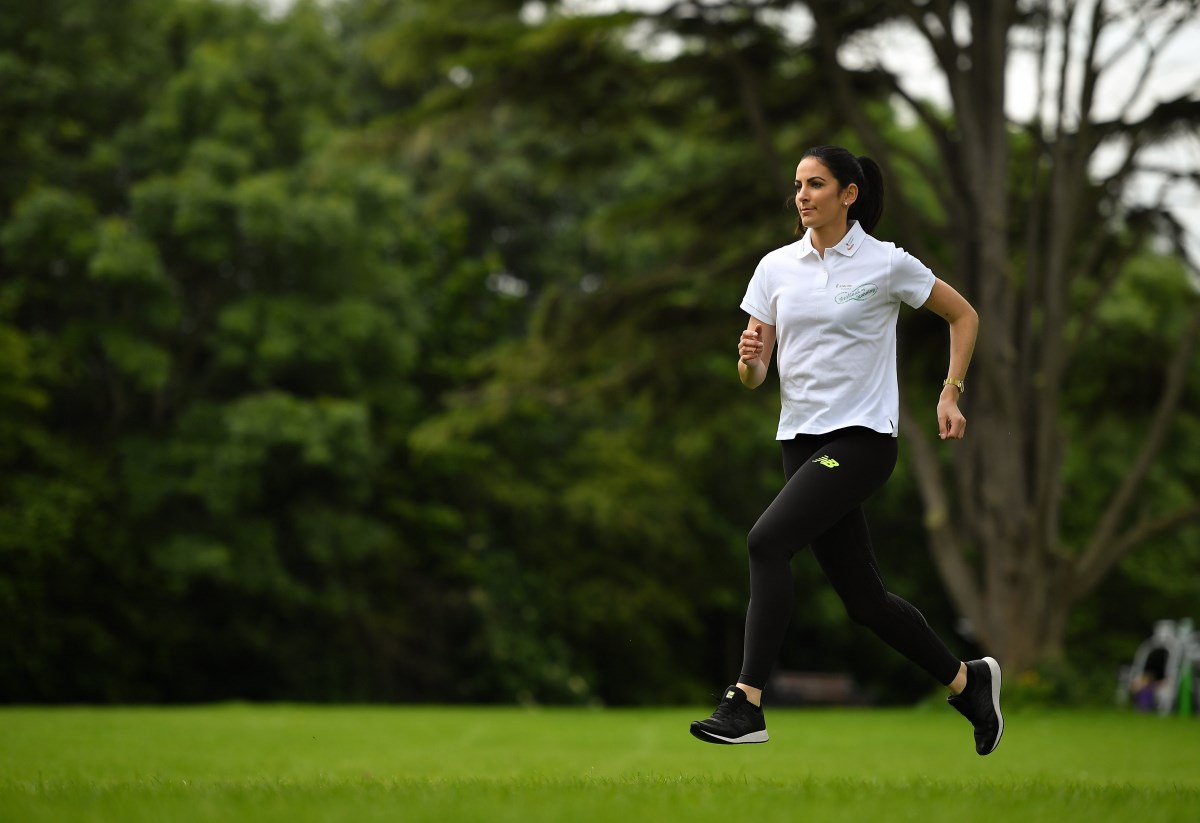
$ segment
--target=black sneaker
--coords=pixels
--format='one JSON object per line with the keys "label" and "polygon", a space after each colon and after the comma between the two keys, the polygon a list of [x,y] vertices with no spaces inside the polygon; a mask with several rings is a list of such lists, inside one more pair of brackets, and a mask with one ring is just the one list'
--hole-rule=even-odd
{"label": "black sneaker", "polygon": [[973,724],[977,754],[982,756],[989,754],[997,747],[1004,730],[1004,724],[1000,706],[1001,670],[996,660],[989,657],[967,663],[967,685],[962,693],[948,698],[949,704]]}
{"label": "black sneaker", "polygon": [[742,690],[731,685],[725,691],[724,697],[710,718],[705,720],[692,722],[690,729],[692,735],[705,742],[720,744],[764,743],[768,741],[764,715],[761,708],[750,703]]}

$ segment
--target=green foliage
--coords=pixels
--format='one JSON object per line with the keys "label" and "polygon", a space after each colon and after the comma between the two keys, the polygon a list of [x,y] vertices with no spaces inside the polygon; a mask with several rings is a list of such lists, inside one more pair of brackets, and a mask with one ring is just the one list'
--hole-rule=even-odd
{"label": "green foliage", "polygon": [[[13,663],[0,673],[0,692],[12,699],[175,699],[279,693],[331,697],[390,693],[412,664],[422,597],[404,600],[418,559],[402,524],[387,515],[380,473],[398,455],[389,426],[414,416],[420,395],[408,386],[424,321],[412,294],[429,271],[427,234],[413,228],[412,189],[394,166],[357,157],[354,142],[335,132],[344,119],[338,44],[315,7],[305,6],[276,22],[247,7],[205,2],[129,3],[114,8],[96,32],[86,80],[73,55],[46,45],[56,25],[92,19],[102,4],[80,4],[60,22],[31,9],[22,36],[5,39],[6,67],[61,63],[58,115],[75,118],[87,138],[82,162],[76,145],[46,140],[45,122],[25,111],[14,145],[38,147],[22,170],[25,189],[7,198],[0,240],[4,271],[2,344],[4,465],[0,503],[0,648]],[[119,96],[127,76],[137,92],[123,101],[118,118],[75,91],[111,63],[115,73],[97,92]],[[125,27],[147,29],[154,48],[138,49],[121,34]],[[322,657],[328,647],[345,649],[345,656]]]}
{"label": "green foliage", "polygon": [[[1081,706],[1102,707],[1114,705],[1118,689],[1118,678],[1115,668],[1097,664],[1097,660],[1084,658],[1079,664],[1068,661],[1048,661],[1036,669],[1005,680],[1004,687],[1005,706],[1016,710],[1036,708],[1053,710],[1065,706]],[[1117,651],[1127,653],[1124,662],[1130,661],[1137,646],[1137,642]]]}
{"label": "green foliage", "polygon": [[[1070,440],[1063,480],[1072,504],[1064,509],[1063,530],[1077,548],[1134,459],[1134,433],[1149,425],[1160,389],[1164,364],[1169,360],[1195,298],[1186,270],[1179,260],[1147,253],[1133,258],[1110,298],[1101,304],[1097,320],[1084,342],[1081,367],[1071,373],[1073,409],[1064,428]],[[1200,584],[1200,528],[1186,525],[1149,541],[1123,561],[1119,570],[1105,582],[1095,596],[1078,605],[1071,618],[1071,660],[1082,672],[1102,672],[1115,682],[1118,665],[1130,663],[1138,644],[1149,636],[1157,619],[1196,618],[1195,592]],[[1163,450],[1150,473],[1135,518],[1150,519],[1194,503],[1196,488],[1200,488],[1200,414],[1200,362],[1194,362],[1180,407]]]}
{"label": "green foliage", "polygon": [[[745,320],[737,306],[757,258],[791,239],[794,217],[781,207],[797,152],[840,128],[812,54],[791,48],[773,26],[749,12],[650,21],[684,37],[679,57],[659,60],[629,47],[634,15],[574,16],[549,3],[544,20],[523,19],[521,1],[301,4],[274,18],[255,5],[202,0],[50,0],[0,16],[0,310],[0,660],[0,700],[96,701],[261,698],[644,703],[700,698],[737,669],[746,597],[744,535],[782,480],[774,434],[776,385],[749,394],[736,385],[732,342]],[[1070,532],[1081,534],[1127,456],[1111,448],[1147,406],[1140,382],[1159,372],[1134,355],[1163,356],[1183,320],[1180,271],[1149,253],[1136,259],[1091,332],[1087,357],[1128,364],[1128,384],[1082,375],[1073,407],[1103,410],[1072,426]],[[784,667],[847,669],[888,702],[925,693],[922,675],[849,623],[812,561],[796,559],[800,598]],[[872,509],[885,576],[947,636],[954,621],[924,550],[913,489],[902,468]],[[1184,531],[1181,553],[1151,546],[1113,584],[1181,608],[1196,568],[1195,535]],[[1124,619],[1090,604],[1078,617],[1094,661],[1112,660],[1156,605]],[[1200,471],[1182,445],[1155,477],[1146,510],[1184,499]],[[910,207],[936,213],[930,186],[904,165]],[[944,327],[908,325],[912,349],[943,351]],[[883,133],[922,157],[921,136],[888,122]],[[1193,414],[1177,423],[1181,445],[1200,436]],[[1111,644],[1094,639],[1095,626],[1121,625]]]}

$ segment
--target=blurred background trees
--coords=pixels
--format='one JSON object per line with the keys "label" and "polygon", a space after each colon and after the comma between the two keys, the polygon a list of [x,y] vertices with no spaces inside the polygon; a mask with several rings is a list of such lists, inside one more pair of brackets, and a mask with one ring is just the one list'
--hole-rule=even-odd
{"label": "blurred background trees", "polygon": [[[878,233],[912,250],[979,304],[987,330],[966,400],[973,436],[958,449],[935,448],[925,437],[945,359],[945,325],[910,311],[901,317],[907,404],[902,465],[871,511],[889,585],[914,594],[927,616],[965,655],[986,648],[1026,672],[1067,663],[1111,679],[1155,618],[1188,614],[1199,586],[1200,374],[1194,355],[1197,289],[1173,237],[1172,203],[1128,207],[1138,150],[1195,122],[1195,100],[1185,95],[1136,118],[1011,124],[1003,111],[1004,46],[1067,25],[1070,4],[1020,4],[948,41],[965,4],[849,3],[685,3],[601,15],[516,0],[299,3],[283,11],[212,0],[51,0],[0,14],[0,440],[0,698],[108,701],[250,698],[655,703],[701,698],[737,669],[746,596],[744,535],[780,482],[774,386],[743,392],[731,366],[742,292],[759,256],[792,239],[787,198],[796,157],[816,142],[847,143],[885,163],[890,205]],[[798,609],[782,667],[850,670],[882,700],[909,701],[930,690],[922,675],[844,619],[837,599],[802,555],[797,560]],[[915,98],[881,66],[847,59],[847,45],[906,18],[927,36],[955,91],[946,110]],[[1086,173],[1105,140],[1126,147],[1128,159],[1109,177]],[[1192,14],[1189,3],[1161,3],[1154,12]]]}

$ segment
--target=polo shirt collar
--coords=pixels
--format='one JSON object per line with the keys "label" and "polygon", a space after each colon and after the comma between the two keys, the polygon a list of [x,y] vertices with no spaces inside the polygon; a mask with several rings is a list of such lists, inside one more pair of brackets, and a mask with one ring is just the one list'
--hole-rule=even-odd
{"label": "polo shirt collar", "polygon": [[[857,220],[852,220],[847,232],[840,242],[825,251],[835,251],[846,257],[852,257],[861,246],[866,233]],[[795,243],[795,253],[798,258],[802,258],[810,254],[816,254],[811,242],[811,229],[807,229],[800,242]]]}
{"label": "polo shirt collar", "polygon": [[852,257],[861,246],[866,233],[859,222],[856,220],[850,222],[849,228],[846,234],[839,243],[829,249],[847,257]]}
{"label": "polo shirt collar", "polygon": [[808,229],[800,240],[795,243],[795,253],[798,258],[803,258],[811,254],[815,254],[815,250],[812,245],[811,240],[811,229]]}

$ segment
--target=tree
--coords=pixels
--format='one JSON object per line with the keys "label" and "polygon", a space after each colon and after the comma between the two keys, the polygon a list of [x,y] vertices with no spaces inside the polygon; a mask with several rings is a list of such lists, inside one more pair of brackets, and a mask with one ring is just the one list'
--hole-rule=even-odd
{"label": "tree", "polygon": [[308,3],[275,20],[248,6],[206,0],[40,3],[0,22],[0,70],[15,80],[0,91],[6,141],[15,147],[0,164],[0,392],[6,401],[0,417],[0,648],[9,664],[0,675],[0,695],[23,700],[203,699],[225,697],[353,697],[394,695],[408,686],[436,591],[419,575],[421,519],[399,507],[418,481],[404,466],[402,427],[419,415],[419,395],[408,387],[423,324],[415,292],[434,272],[431,260],[443,226],[418,224],[409,181],[385,162],[363,162],[356,136],[345,131],[350,103],[343,82],[343,52],[320,9]]}
{"label": "tree", "polygon": [[[1019,671],[1062,656],[1068,617],[1123,557],[1143,544],[1200,516],[1200,502],[1183,499],[1164,509],[1147,490],[1157,460],[1171,458],[1165,448],[1186,396],[1195,390],[1195,352],[1200,329],[1200,304],[1193,290],[1181,296],[1189,317],[1183,322],[1150,330],[1156,355],[1164,338],[1176,341],[1162,356],[1154,383],[1141,388],[1157,396],[1152,408],[1144,407],[1136,441],[1106,444],[1125,464],[1084,533],[1065,528],[1066,512],[1081,491],[1075,482],[1094,484],[1098,478],[1063,472],[1089,438],[1071,429],[1073,389],[1100,316],[1130,270],[1127,263],[1155,237],[1171,240],[1182,257],[1181,228],[1167,201],[1138,204],[1133,192],[1136,175],[1151,165],[1147,151],[1200,122],[1200,101],[1192,90],[1145,107],[1141,96],[1165,47],[1199,8],[1196,2],[913,2],[894,1],[872,5],[927,44],[947,82],[951,110],[946,117],[932,104],[908,93],[900,77],[877,62],[852,68],[845,44],[864,33],[854,3],[835,13],[831,4],[811,3],[815,42],[827,65],[846,118],[895,184],[902,162],[920,168],[945,207],[936,232],[955,240],[944,256],[923,242],[924,226],[902,225],[905,242],[943,265],[980,311],[983,324],[967,400],[973,435],[955,451],[952,467],[943,466],[920,419],[904,414],[932,552],[951,597],[985,647]],[[919,119],[937,152],[926,156],[898,151],[866,116],[859,88],[884,83]],[[1006,113],[1006,86],[1014,52],[1024,51],[1036,60],[1036,104],[1029,120],[1015,124]],[[1132,49],[1140,61],[1123,104],[1100,112],[1101,91],[1130,66],[1124,60]],[[1108,169],[1097,158],[1114,150],[1120,159]]]}
{"label": "tree", "polygon": [[[785,38],[747,12],[690,21],[689,38],[713,38],[721,48],[690,48],[673,60],[652,59],[627,45],[633,15],[593,18],[553,12],[532,25],[520,21],[517,2],[472,3],[470,26],[453,2],[404,7],[364,47],[389,89],[384,99],[417,100],[384,122],[406,154],[428,202],[462,204],[470,251],[522,284],[510,297],[524,306],[511,338],[482,349],[475,322],[453,321],[437,350],[437,370],[461,378],[433,400],[434,413],[412,435],[425,475],[470,514],[447,538],[469,546],[461,565],[477,581],[470,598],[482,614],[483,633],[469,641],[486,665],[494,696],[576,697],[571,682],[604,699],[631,702],[698,696],[740,660],[745,586],[745,531],[777,487],[780,471],[772,437],[778,399],[768,390],[751,395],[738,387],[729,342],[744,321],[737,306],[758,255],[788,239],[795,219],[783,209],[791,168],[764,157],[764,145],[794,145],[806,132],[833,131],[829,109],[813,106],[797,116],[795,94],[818,93],[823,83],[807,55],[790,54]],[[856,640],[831,603],[801,598],[805,665],[848,665]],[[754,141],[748,122],[785,124]],[[885,663],[870,666],[881,681],[897,672]]]}
{"label": "tree", "polygon": [[[1149,151],[1197,124],[1200,107],[1193,90],[1144,106],[1143,94],[1170,40],[1196,15],[1196,2],[912,2],[872,0],[845,3],[745,2],[700,3],[681,0],[642,18],[678,45],[669,61],[694,68],[700,54],[717,59],[746,133],[769,170],[777,168],[794,133],[795,112],[828,111],[827,141],[842,123],[883,166],[889,189],[902,197],[885,215],[885,230],[961,289],[978,307],[984,322],[967,400],[972,436],[951,454],[934,448],[924,416],[907,403],[901,415],[923,504],[929,547],[947,591],[978,642],[1019,671],[1061,656],[1071,612],[1129,552],[1200,516],[1195,498],[1159,497],[1155,468],[1169,436],[1189,433],[1182,410],[1195,389],[1200,310],[1194,288],[1184,290],[1171,318],[1150,329],[1159,367],[1143,378],[1156,386],[1153,408],[1136,401],[1121,408],[1135,422],[1112,450],[1122,456],[1119,471],[1080,471],[1091,437],[1073,428],[1088,393],[1076,386],[1083,364],[1117,374],[1125,360],[1097,364],[1089,350],[1103,326],[1099,319],[1132,272],[1132,261],[1163,241],[1178,259],[1186,261],[1180,225],[1168,201],[1138,201],[1135,186],[1152,170],[1172,181],[1195,179],[1188,169],[1156,169]],[[913,42],[926,43],[948,88],[948,112],[908,91],[901,73],[886,67],[874,38],[883,30],[911,56]],[[1031,56],[1037,81],[1032,115],[1015,122],[1006,109],[1006,84],[1014,52]],[[903,380],[917,397],[945,364],[911,357]],[[1070,506],[1098,484],[1110,489],[1084,526]],[[796,82],[780,96],[777,78],[799,64],[821,82]],[[1131,75],[1124,102],[1102,111],[1099,100],[1111,100],[1113,77]],[[926,320],[910,324],[909,340],[935,342],[941,331]],[[909,139],[895,121],[906,111],[924,139]],[[1166,266],[1177,285],[1196,264]],[[1191,470],[1174,460],[1176,477]]]}
{"label": "tree", "polygon": [[[527,26],[518,18],[519,3],[470,3],[470,25],[453,2],[409,6],[375,31],[367,46],[392,99],[417,99],[390,123],[427,202],[461,210],[466,255],[489,267],[447,282],[436,313],[446,321],[432,360],[443,380],[431,388],[431,413],[410,438],[424,476],[462,516],[441,538],[458,549],[480,631],[462,639],[479,664],[460,673],[454,687],[477,699],[675,700],[692,685],[673,673],[685,665],[679,640],[700,634],[704,601],[725,596],[726,586],[699,585],[728,546],[721,514],[707,511],[705,462],[712,448],[699,405],[675,404],[694,424],[666,437],[655,419],[686,386],[711,383],[706,326],[688,323],[710,300],[706,290],[720,267],[674,260],[662,273],[652,270],[715,223],[723,199],[715,186],[698,210],[667,208],[758,157],[705,134],[715,107],[698,79],[667,77],[620,43],[628,21],[562,17]],[[669,395],[655,390],[650,377],[657,357],[679,357],[682,368]],[[676,115],[699,127],[684,135],[662,124]],[[481,308],[511,306],[503,326]],[[658,231],[629,231],[654,219]],[[704,254],[697,248],[686,261],[698,263]],[[687,219],[704,209],[704,224]]]}
{"label": "tree", "polygon": [[[248,697],[654,702],[699,697],[740,656],[745,530],[778,486],[774,392],[741,392],[732,369],[732,338],[744,319],[736,307],[757,257],[789,239],[794,218],[784,207],[794,154],[816,136],[847,143],[847,122],[860,128],[907,207],[889,210],[884,230],[947,273],[976,257],[975,189],[954,187],[973,137],[949,114],[924,106],[915,127],[895,121],[896,78],[859,67],[831,72],[841,41],[903,17],[901,3],[862,2],[816,19],[832,39],[790,36],[784,0],[673,4],[660,14],[593,17],[522,0],[302,1],[281,17],[223,0],[49,0],[0,20],[0,274],[0,655],[0,696],[42,700],[196,699]],[[1153,413],[1144,396],[1192,322],[1194,297],[1179,263],[1147,244],[1162,211],[1114,212],[1108,188],[1083,176],[1073,240],[1059,255],[1077,320],[1064,332],[1074,377],[1058,386],[1058,427],[1072,439],[1059,450],[1058,554],[1093,534],[1104,486],[1129,474],[1119,445]],[[1031,364],[1055,331],[1029,288],[1044,289],[1049,234],[1025,244],[1015,204],[1032,203],[1046,215],[1059,176],[1046,154],[1065,140],[1073,158],[1079,131],[1069,119],[1064,132],[1007,128],[1008,255],[1014,294],[1039,310],[1014,318]],[[1115,533],[1157,545],[1117,591],[1169,590],[1181,602],[1177,558],[1158,554],[1168,534],[1197,557],[1197,530],[1165,527],[1192,510],[1200,463],[1182,456],[1148,465],[1125,509],[1145,515],[1146,529]],[[798,604],[796,664],[853,666],[897,699],[927,687],[902,661],[870,654],[811,564],[796,564],[808,593]],[[911,414],[905,427],[923,493],[979,509],[1008,488],[1005,466],[983,486],[973,473],[1007,444],[976,444],[935,457]],[[902,474],[876,503],[891,552],[915,546],[919,558],[885,564],[901,591],[932,582],[909,479]],[[1002,339],[990,342],[970,380],[974,434],[999,431],[1009,407],[1041,398],[1006,396]],[[1000,563],[974,531],[999,522],[991,508],[983,526],[955,515],[929,521],[992,611],[1010,589],[973,580],[973,562]],[[906,315],[913,387],[941,379],[944,327]],[[1181,378],[1172,436],[1185,454],[1200,454],[1196,369]],[[1018,432],[1029,454],[1003,455],[1037,480],[1040,429]],[[978,302],[1009,293],[973,273],[959,284]],[[647,50],[647,20],[678,37],[676,50]],[[954,620],[947,602],[921,601],[939,628]],[[960,501],[946,479],[953,470],[970,480]],[[987,644],[1009,642],[971,613]],[[1102,277],[1072,276],[1093,255]],[[1072,618],[1108,623],[1091,603]],[[1025,32],[1033,19],[1022,9],[1010,31]]]}

